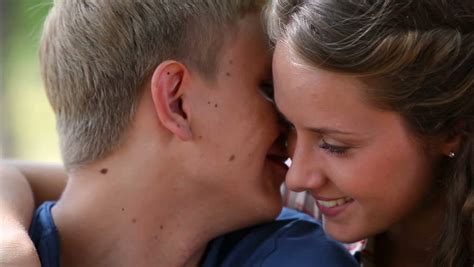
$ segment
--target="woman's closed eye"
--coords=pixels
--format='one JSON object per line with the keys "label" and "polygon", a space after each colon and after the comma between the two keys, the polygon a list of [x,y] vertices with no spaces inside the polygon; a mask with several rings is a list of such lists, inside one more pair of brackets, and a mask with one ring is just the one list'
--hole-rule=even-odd
{"label": "woman's closed eye", "polygon": [[351,147],[345,146],[334,145],[327,143],[323,138],[318,146],[320,148],[327,151],[327,152],[331,154],[342,155],[346,153],[350,148]]}

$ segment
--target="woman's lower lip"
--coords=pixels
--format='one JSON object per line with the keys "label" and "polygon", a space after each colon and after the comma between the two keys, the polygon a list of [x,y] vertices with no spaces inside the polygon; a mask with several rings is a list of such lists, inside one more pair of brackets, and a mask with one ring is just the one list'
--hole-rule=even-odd
{"label": "woman's lower lip", "polygon": [[326,207],[322,205],[319,204],[317,200],[316,203],[316,204],[319,210],[324,216],[329,217],[335,217],[344,211],[348,206],[352,204],[353,200],[352,200],[340,205],[332,207]]}

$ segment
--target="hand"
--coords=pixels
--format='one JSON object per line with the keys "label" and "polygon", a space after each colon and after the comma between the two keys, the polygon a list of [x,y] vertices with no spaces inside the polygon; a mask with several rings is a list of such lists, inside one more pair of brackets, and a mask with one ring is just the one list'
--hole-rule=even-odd
{"label": "hand", "polygon": [[41,267],[40,262],[35,247],[26,230],[22,225],[17,222],[4,220],[0,219],[0,266],[5,267]]}

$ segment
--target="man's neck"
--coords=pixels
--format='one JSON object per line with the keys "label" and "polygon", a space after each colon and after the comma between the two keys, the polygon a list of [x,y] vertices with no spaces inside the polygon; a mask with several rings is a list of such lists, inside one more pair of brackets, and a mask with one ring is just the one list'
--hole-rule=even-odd
{"label": "man's neck", "polygon": [[[123,177],[134,175],[124,170],[118,171],[102,169],[96,173],[86,172],[71,178],[62,197],[53,209],[53,216],[61,238],[61,263],[65,266],[197,266],[205,250],[208,241],[217,235],[208,224],[208,219],[196,217],[196,212],[186,209],[190,206],[182,203],[186,196],[179,194],[178,190],[172,190],[173,186],[152,186],[144,173],[137,173],[132,177]],[[163,181],[172,181],[163,177]]]}

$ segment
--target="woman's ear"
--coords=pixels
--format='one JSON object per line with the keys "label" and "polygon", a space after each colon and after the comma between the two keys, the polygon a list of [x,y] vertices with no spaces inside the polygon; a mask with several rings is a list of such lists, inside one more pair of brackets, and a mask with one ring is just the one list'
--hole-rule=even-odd
{"label": "woman's ear", "polygon": [[454,128],[451,133],[450,133],[442,140],[441,147],[441,153],[447,156],[452,158],[456,156],[460,148],[461,143],[462,139],[463,125],[459,124],[454,127]]}
{"label": "woman's ear", "polygon": [[186,107],[186,103],[183,103],[183,96],[187,88],[183,84],[183,80],[189,73],[187,67],[176,61],[169,60],[161,63],[154,71],[151,80],[151,93],[156,113],[163,126],[183,141],[191,140],[193,136],[190,125],[188,113],[189,111]]}

